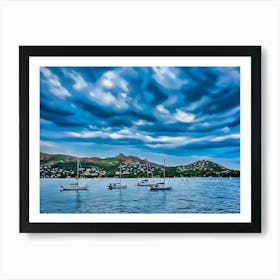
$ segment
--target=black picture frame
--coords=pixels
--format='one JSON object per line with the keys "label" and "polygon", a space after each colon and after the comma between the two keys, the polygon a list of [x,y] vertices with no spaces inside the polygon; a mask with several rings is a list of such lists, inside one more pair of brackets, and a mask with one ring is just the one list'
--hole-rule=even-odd
{"label": "black picture frame", "polygon": [[[83,233],[174,233],[201,233],[220,232],[218,233],[251,232],[257,233],[261,232],[261,46],[19,46],[19,74],[20,120],[20,233],[72,233],[76,232]],[[116,56],[219,56],[245,56],[251,58],[251,183],[251,223],[203,223],[54,223],[33,223],[29,221],[29,119],[33,117],[29,115],[29,58],[35,56]]]}

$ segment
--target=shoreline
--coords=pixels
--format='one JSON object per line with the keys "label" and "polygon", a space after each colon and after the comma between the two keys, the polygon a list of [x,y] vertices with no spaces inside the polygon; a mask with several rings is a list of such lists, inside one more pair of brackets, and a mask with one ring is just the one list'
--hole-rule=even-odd
{"label": "shoreline", "polygon": [[[215,179],[219,178],[230,179],[240,178],[240,176],[228,177],[230,176],[219,176],[221,177],[215,176],[217,177],[211,176],[195,176],[191,177],[166,177],[166,179],[185,179],[202,178],[211,178]],[[85,178],[78,178],[83,180],[88,179],[119,179],[119,177],[89,177]],[[136,179],[140,180],[145,179],[163,179],[163,177],[148,178],[142,177],[137,178],[133,177],[122,177],[122,179]],[[40,177],[40,181],[42,179],[76,179],[75,177],[67,178],[59,178],[61,177],[53,178],[46,178]]]}

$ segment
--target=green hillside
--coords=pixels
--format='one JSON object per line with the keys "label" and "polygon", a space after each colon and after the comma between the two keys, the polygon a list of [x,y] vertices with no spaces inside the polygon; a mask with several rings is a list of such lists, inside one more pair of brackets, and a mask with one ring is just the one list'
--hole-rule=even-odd
{"label": "green hillside", "polygon": [[[118,174],[120,166],[122,166],[122,176],[128,178],[147,177],[147,161],[134,156],[127,156],[120,154],[114,157],[108,158],[89,157],[79,158],[82,166],[81,173],[86,177],[112,177],[119,176]],[[228,169],[216,163],[206,160],[200,160],[188,165],[174,166],[170,166],[166,167],[166,177],[230,177],[240,177],[240,171]],[[43,178],[55,178],[76,177],[77,158],[73,156],[58,154],[52,154],[40,153],[40,176]],[[148,175],[155,177],[163,177],[163,166],[149,161]]]}

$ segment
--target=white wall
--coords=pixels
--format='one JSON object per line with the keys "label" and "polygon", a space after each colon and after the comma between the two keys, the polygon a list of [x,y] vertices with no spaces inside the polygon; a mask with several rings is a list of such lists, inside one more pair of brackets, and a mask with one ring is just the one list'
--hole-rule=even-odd
{"label": "white wall", "polygon": [[[280,280],[280,244],[279,147],[279,59],[280,43],[279,16],[280,4],[278,0],[232,0],[214,1],[210,0],[182,1],[106,1],[15,1],[1,0],[0,5],[1,72],[0,93],[1,146],[0,205],[0,279],[166,279],[275,279]],[[263,46],[262,112],[263,136],[263,234],[55,234],[19,234],[18,135],[18,45],[45,45],[119,45],[239,45],[254,44]]]}

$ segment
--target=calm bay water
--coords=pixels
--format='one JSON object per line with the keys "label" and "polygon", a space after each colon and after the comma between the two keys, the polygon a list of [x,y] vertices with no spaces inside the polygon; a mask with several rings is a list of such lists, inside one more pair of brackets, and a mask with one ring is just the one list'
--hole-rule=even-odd
{"label": "calm bay water", "polygon": [[172,190],[158,191],[150,191],[149,187],[145,186],[141,187],[137,186],[137,179],[123,179],[123,183],[127,184],[127,189],[117,189],[109,190],[106,186],[111,182],[118,182],[118,179],[98,179],[86,179],[86,183],[90,186],[88,191],[60,191],[60,185],[66,185],[76,180],[72,179],[40,179],[40,209],[41,213],[240,213],[240,178],[234,178],[168,178],[169,185],[172,185]]}

